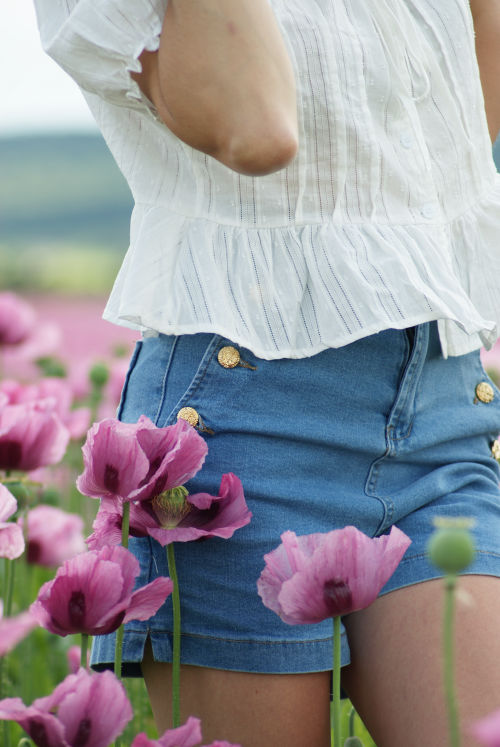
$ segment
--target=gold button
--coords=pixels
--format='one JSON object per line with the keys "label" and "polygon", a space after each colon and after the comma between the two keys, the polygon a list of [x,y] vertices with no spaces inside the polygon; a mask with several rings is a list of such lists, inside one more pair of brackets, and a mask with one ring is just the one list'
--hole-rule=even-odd
{"label": "gold button", "polygon": [[177,416],[178,420],[180,418],[187,421],[193,427],[197,425],[199,421],[199,414],[194,408],[190,407],[184,407],[179,410]]}
{"label": "gold button", "polygon": [[491,451],[493,456],[496,460],[500,460],[500,442],[499,440],[495,440],[492,445],[491,447]]}
{"label": "gold button", "polygon": [[494,391],[491,385],[487,382],[483,381],[476,386],[475,393],[478,400],[484,403],[490,403],[494,398]]}
{"label": "gold button", "polygon": [[218,363],[225,368],[233,368],[237,366],[240,362],[241,357],[239,351],[235,347],[231,346],[225,346],[219,350],[218,357]]}

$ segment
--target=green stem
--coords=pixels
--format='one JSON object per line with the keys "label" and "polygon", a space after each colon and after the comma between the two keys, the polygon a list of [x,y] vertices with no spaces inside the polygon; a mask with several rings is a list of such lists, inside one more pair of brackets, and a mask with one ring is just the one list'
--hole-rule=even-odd
{"label": "green stem", "polygon": [[333,617],[333,675],[332,684],[333,688],[332,711],[332,725],[333,747],[340,747],[341,743],[340,725],[341,721],[340,684],[341,676],[341,620],[340,616]]}
{"label": "green stem", "polygon": [[[115,645],[115,662],[114,671],[118,679],[122,679],[122,655],[124,632],[124,626],[122,623],[116,632]],[[122,530],[122,546],[128,548],[130,513],[130,504],[128,501],[123,503]],[[121,743],[120,736],[115,741],[115,747],[120,747]]]}
{"label": "green stem", "polygon": [[[115,666],[114,670],[117,677],[121,680],[122,674],[122,654],[124,631],[124,626],[121,624],[116,633],[115,646]],[[122,529],[122,546],[128,548],[129,525],[130,517],[130,502],[124,502],[123,506]]]}
{"label": "green stem", "polygon": [[122,530],[122,547],[128,548],[129,531],[130,517],[130,502],[126,501],[123,505]]}
{"label": "green stem", "polygon": [[457,708],[454,681],[454,595],[456,583],[456,574],[448,574],[445,578],[445,602],[444,625],[444,682],[447,705],[449,726],[450,742],[451,747],[460,747],[460,740]]}
{"label": "green stem", "polygon": [[[11,614],[12,608],[15,568],[15,562],[11,559],[5,559],[4,599],[4,616],[8,618]],[[8,676],[7,669],[7,656],[0,659],[0,700],[7,694],[6,680]],[[10,737],[10,725],[6,720],[4,723],[4,747],[10,747],[11,742]]]}
{"label": "green stem", "polygon": [[81,656],[80,663],[81,667],[87,669],[87,653],[88,647],[89,635],[85,633],[81,633]]}
{"label": "green stem", "polygon": [[4,613],[5,617],[9,617],[11,615],[12,607],[15,571],[15,561],[7,558],[6,577],[6,589],[4,601]]}
{"label": "green stem", "polygon": [[33,747],[33,742],[29,739],[25,737],[23,737],[18,743],[17,747]]}
{"label": "green stem", "polygon": [[180,726],[180,667],[181,621],[180,602],[179,587],[175,560],[174,545],[171,543],[167,545],[167,556],[169,575],[173,583],[172,599],[173,611],[173,647],[172,670],[172,714],[173,728]]}
{"label": "green stem", "polygon": [[356,711],[354,707],[352,706],[350,711],[349,718],[349,736],[354,738],[355,734],[354,732],[355,728],[355,721]]}

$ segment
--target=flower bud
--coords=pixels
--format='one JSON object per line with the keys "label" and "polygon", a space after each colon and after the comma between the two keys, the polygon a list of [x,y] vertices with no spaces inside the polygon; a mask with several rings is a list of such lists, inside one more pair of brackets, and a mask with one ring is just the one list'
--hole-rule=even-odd
{"label": "flower bud", "polygon": [[30,491],[27,485],[21,481],[17,481],[13,482],[9,481],[5,482],[5,486],[16,499],[20,507],[24,507],[28,504],[30,496]]}
{"label": "flower bud", "polygon": [[67,371],[63,362],[57,358],[52,356],[42,356],[35,361],[42,375],[46,377],[65,378],[67,375]]}
{"label": "flower bud", "polygon": [[442,524],[432,536],[428,544],[428,552],[431,562],[446,573],[453,574],[460,572],[473,562],[475,554],[475,544],[466,522],[460,520],[452,521]]}
{"label": "flower bud", "polygon": [[104,363],[95,363],[92,367],[89,373],[89,378],[91,383],[93,387],[100,389],[106,384],[109,378],[109,370],[108,366]]}
{"label": "flower bud", "polygon": [[44,505],[58,506],[60,504],[61,496],[60,491],[54,486],[49,486],[44,488],[42,493],[41,500]]}

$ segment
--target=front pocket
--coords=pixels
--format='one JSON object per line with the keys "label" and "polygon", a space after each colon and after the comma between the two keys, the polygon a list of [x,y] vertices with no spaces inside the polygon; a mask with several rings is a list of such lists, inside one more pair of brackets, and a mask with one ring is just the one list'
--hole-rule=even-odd
{"label": "front pocket", "polygon": [[118,420],[122,420],[123,413],[125,406],[131,376],[136,366],[142,347],[142,340],[137,340],[129,365],[121,394],[116,416]]}
{"label": "front pocket", "polygon": [[199,333],[192,335],[183,335],[176,338],[172,347],[164,375],[162,395],[155,422],[158,426],[163,427],[176,422],[179,410],[189,404],[202,382],[209,366],[220,347],[221,336],[205,333]]}

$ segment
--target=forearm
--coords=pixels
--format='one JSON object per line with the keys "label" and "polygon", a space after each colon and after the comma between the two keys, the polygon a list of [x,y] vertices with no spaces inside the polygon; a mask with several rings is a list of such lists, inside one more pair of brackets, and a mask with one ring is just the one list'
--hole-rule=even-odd
{"label": "forearm", "polygon": [[491,139],[494,142],[500,130],[500,0],[471,0],[470,4],[473,16],[476,36],[476,51],[478,60],[485,103],[486,112]]}
{"label": "forearm", "polygon": [[294,156],[297,144],[296,104],[294,75],[280,31],[267,0],[170,0],[165,17],[158,53],[145,53],[141,56],[143,74],[135,77],[145,92],[155,105],[160,116],[175,135],[193,147],[211,155],[242,173],[267,173],[283,166]]}

